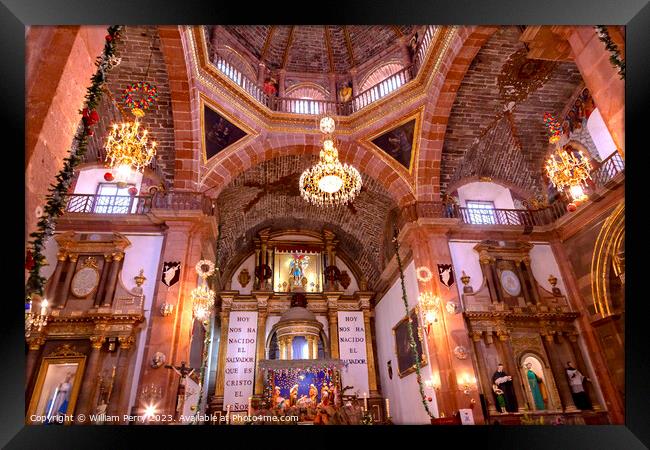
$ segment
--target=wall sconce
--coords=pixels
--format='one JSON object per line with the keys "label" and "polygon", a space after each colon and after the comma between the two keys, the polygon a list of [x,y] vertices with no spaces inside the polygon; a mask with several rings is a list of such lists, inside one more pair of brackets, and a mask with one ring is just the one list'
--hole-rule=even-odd
{"label": "wall sconce", "polygon": [[462,387],[463,393],[466,395],[470,395],[471,390],[475,387],[477,381],[475,377],[468,374],[465,374],[462,379],[463,380],[458,380],[458,385]]}
{"label": "wall sconce", "polygon": [[438,318],[440,306],[440,299],[439,297],[428,292],[423,292],[418,296],[418,301],[423,313],[425,323],[427,324],[427,333],[429,332],[430,326],[438,321]]}
{"label": "wall sconce", "polygon": [[160,308],[160,312],[163,317],[166,317],[172,314],[174,309],[174,305],[172,304],[167,303],[163,303]]}
{"label": "wall sconce", "polygon": [[425,385],[429,388],[439,392],[440,389],[440,381],[439,374],[435,374],[425,381]]}
{"label": "wall sconce", "polygon": [[142,389],[141,394],[141,400],[145,406],[144,407],[144,416],[146,420],[152,417],[156,414],[158,403],[162,397],[162,390],[161,386],[153,383],[145,385]]}
{"label": "wall sconce", "polygon": [[29,337],[33,331],[39,332],[47,325],[48,313],[48,300],[44,297],[40,304],[40,310],[37,314],[33,311],[32,300],[30,299],[26,305],[25,314],[25,336]]}

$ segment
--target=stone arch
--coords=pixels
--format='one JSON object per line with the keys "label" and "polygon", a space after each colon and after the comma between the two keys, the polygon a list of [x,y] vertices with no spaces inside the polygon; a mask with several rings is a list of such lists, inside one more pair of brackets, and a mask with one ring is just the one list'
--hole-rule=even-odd
{"label": "stone arch", "polygon": [[171,97],[171,105],[174,129],[175,157],[174,188],[182,190],[194,190],[198,189],[200,153],[200,114],[198,102],[192,92],[193,88],[186,61],[191,60],[184,45],[179,26],[159,26],[158,30],[161,44],[161,49],[167,70]]}
{"label": "stone arch", "polygon": [[476,27],[460,27],[452,40],[441,65],[440,71],[436,75],[437,79],[429,95],[430,100],[425,108],[416,178],[417,194],[417,201],[428,201],[439,200],[440,192],[440,175],[442,152],[448,120],[460,85],[476,54],[498,27],[474,26]]}
{"label": "stone arch", "polygon": [[[199,189],[214,198],[236,177],[247,170],[263,162],[285,155],[298,155],[309,157],[316,155],[320,152],[320,135],[283,134],[269,136],[263,141],[259,139],[247,146],[225,154],[208,168]],[[340,161],[354,166],[362,173],[367,175],[375,180],[383,186],[398,205],[403,205],[413,202],[415,198],[411,186],[402,174],[398,172],[371,150],[351,141],[339,141],[338,146]]]}

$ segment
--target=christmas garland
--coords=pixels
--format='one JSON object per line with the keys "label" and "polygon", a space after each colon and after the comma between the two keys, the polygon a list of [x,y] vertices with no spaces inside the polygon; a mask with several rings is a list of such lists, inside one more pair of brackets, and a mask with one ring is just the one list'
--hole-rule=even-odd
{"label": "christmas garland", "polygon": [[597,30],[599,39],[604,43],[607,50],[611,53],[610,57],[610,61],[618,70],[621,79],[625,79],[625,61],[621,59],[621,55],[617,45],[613,42],[606,26],[602,25],[599,25],[595,27]]}
{"label": "christmas garland", "polygon": [[75,167],[79,165],[87,149],[88,139],[93,133],[92,127],[99,121],[99,117],[95,109],[101,100],[103,86],[106,80],[106,73],[118,64],[120,60],[115,56],[116,48],[116,41],[124,27],[115,25],[108,28],[102,55],[98,57],[95,63],[97,70],[91,79],[91,86],[87,88],[85,104],[81,113],[83,126],[79,127],[74,137],[69,154],[64,160],[63,168],[56,176],[56,184],[50,184],[43,212],[37,223],[37,231],[30,233],[31,240],[28,245],[27,260],[25,267],[30,272],[26,285],[26,301],[30,301],[34,293],[43,296],[46,279],[40,275],[41,268],[47,264],[43,253],[46,239],[54,234],[55,224],[56,219],[64,213],[67,202],[66,196],[73,179]]}
{"label": "christmas garland", "polygon": [[421,363],[420,356],[418,353],[414,335],[412,319],[410,317],[407,293],[406,292],[404,272],[399,252],[398,232],[395,229],[395,236],[393,240],[395,247],[398,267],[400,275],[403,302],[405,307],[408,327],[409,344],[415,358],[416,376],[423,405],[427,413],[432,418],[436,418],[429,409],[427,402],[427,397],[424,390],[421,374]]}

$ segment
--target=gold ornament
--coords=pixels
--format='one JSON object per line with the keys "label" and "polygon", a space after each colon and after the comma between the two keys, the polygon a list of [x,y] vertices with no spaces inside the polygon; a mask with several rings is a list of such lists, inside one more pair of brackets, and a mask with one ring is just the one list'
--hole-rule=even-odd
{"label": "gold ornament", "polygon": [[139,121],[141,115],[133,113],[137,118],[132,122],[124,122],[120,124],[113,124],[106,141],[105,147],[106,151],[106,161],[111,168],[132,168],[133,170],[142,172],[147,165],[149,165],[156,154],[156,142],[149,140],[148,131],[142,127]]}

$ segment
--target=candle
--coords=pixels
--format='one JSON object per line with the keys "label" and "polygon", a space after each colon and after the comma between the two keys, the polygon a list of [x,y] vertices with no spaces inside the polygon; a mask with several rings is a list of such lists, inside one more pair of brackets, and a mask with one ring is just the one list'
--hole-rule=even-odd
{"label": "candle", "polygon": [[41,303],[41,315],[43,315],[43,316],[47,314],[48,301],[45,299],[43,299]]}
{"label": "candle", "polygon": [[226,423],[228,424],[230,423],[229,418],[230,420],[230,405],[231,404],[227,405],[226,418]]}
{"label": "candle", "polygon": [[389,417],[390,417],[390,412],[389,399],[387,398],[385,399],[386,411],[386,416]]}
{"label": "candle", "polygon": [[364,392],[364,411],[367,411],[368,406],[367,401],[367,393]]}
{"label": "candle", "polygon": [[248,400],[248,416],[251,416],[252,414],[252,397],[249,397]]}

